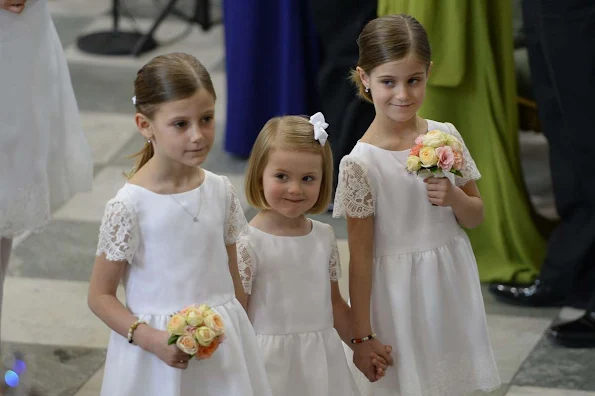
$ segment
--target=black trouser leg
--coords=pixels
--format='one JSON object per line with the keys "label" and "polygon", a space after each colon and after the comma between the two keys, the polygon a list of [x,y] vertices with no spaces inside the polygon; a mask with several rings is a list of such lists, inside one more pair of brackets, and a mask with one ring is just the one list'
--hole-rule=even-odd
{"label": "black trouser leg", "polygon": [[542,267],[541,278],[567,296],[571,296],[581,276],[594,265],[592,254],[595,238],[595,183],[591,182],[590,169],[595,158],[595,143],[592,130],[595,124],[595,103],[593,93],[595,89],[595,64],[593,60],[595,45],[595,4],[590,0],[571,0],[560,2],[549,0],[523,0],[523,15],[527,38],[532,82],[544,129],[550,148],[550,161],[556,205],[562,221],[550,237],[546,259]]}
{"label": "black trouser leg", "polygon": [[322,110],[329,125],[329,140],[332,146],[335,167],[333,189],[336,187],[339,163],[343,156],[347,155],[366,130],[374,118],[374,108],[372,104],[363,101],[356,96],[356,90],[354,86],[348,79],[350,71],[356,67],[359,55],[356,41],[361,31],[367,22],[376,17],[377,0],[310,0],[310,6],[321,49],[318,84]]}

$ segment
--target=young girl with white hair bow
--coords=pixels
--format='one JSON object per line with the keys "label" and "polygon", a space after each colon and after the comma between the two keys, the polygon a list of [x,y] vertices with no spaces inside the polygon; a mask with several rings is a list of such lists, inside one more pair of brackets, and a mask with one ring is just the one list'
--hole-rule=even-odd
{"label": "young girl with white hair bow", "polygon": [[[350,345],[350,308],[340,294],[338,284],[341,272],[338,248],[332,226],[307,218],[306,214],[325,212],[331,198],[333,170],[331,149],[326,142],[328,125],[320,112],[308,119],[300,116],[276,117],[268,121],[261,131],[252,150],[247,171],[245,187],[249,203],[261,211],[251,220],[249,229],[237,240],[238,265],[245,292],[249,295],[248,314],[264,354],[266,369],[274,395],[346,396],[359,395],[347,363],[341,339]],[[376,356],[372,357],[379,377],[383,376],[387,361]]]}

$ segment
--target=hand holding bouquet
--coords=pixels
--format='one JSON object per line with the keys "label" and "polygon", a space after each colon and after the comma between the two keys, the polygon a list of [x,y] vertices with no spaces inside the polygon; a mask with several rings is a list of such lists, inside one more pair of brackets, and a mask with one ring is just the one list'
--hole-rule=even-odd
{"label": "hand holding bouquet", "polygon": [[415,141],[415,145],[411,150],[407,159],[406,169],[410,172],[424,178],[432,176],[439,178],[444,177],[446,173],[450,172],[458,176],[462,176],[461,171],[465,164],[462,144],[456,137],[438,130],[434,130],[418,136]]}
{"label": "hand holding bouquet", "polygon": [[172,316],[167,326],[167,330],[170,335],[168,345],[176,344],[178,348],[189,355],[194,356],[198,359],[206,359],[212,356],[220,344],[224,339],[224,326],[222,318],[208,306],[203,304],[199,306],[194,305],[185,308]]}

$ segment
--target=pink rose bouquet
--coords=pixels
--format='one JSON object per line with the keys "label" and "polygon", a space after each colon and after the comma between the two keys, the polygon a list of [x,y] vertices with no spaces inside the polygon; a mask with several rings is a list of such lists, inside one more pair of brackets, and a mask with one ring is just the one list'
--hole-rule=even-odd
{"label": "pink rose bouquet", "polygon": [[462,151],[463,147],[461,142],[456,137],[438,130],[434,130],[425,134],[419,135],[415,141],[415,146],[411,149],[407,159],[406,168],[410,173],[414,173],[424,178],[429,176],[442,177],[449,172],[462,177],[461,171],[465,164],[464,156]]}

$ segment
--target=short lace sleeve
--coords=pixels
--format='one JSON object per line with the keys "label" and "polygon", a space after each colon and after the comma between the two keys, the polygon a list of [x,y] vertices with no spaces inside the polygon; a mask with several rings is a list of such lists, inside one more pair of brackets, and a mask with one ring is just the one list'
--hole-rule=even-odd
{"label": "short lace sleeve", "polygon": [[449,123],[446,123],[449,133],[455,137],[460,140],[463,145],[463,156],[465,160],[465,164],[461,172],[463,177],[455,176],[455,184],[458,186],[464,186],[467,182],[479,180],[481,177],[481,175],[461,135],[453,124]]}
{"label": "short lace sleeve", "polygon": [[96,253],[97,257],[104,253],[108,261],[126,261],[130,264],[138,246],[139,242],[139,231],[136,213],[130,203],[123,199],[117,197],[111,200],[107,203],[99,233],[99,239]]}
{"label": "short lace sleeve", "polygon": [[227,177],[223,177],[226,185],[226,209],[227,207],[224,235],[225,244],[228,245],[235,243],[241,232],[243,232],[248,225],[238,197],[235,189]]}
{"label": "short lace sleeve", "polygon": [[332,226],[328,225],[330,229],[331,237],[331,243],[332,249],[330,258],[329,263],[329,275],[331,281],[338,281],[341,277],[342,273],[340,261],[340,257],[336,238]]}
{"label": "short lace sleeve", "polygon": [[338,181],[338,185],[335,194],[333,217],[344,217],[363,218],[371,216],[375,214],[375,195],[371,185],[365,165],[356,159],[350,156],[346,156],[341,160]]}
{"label": "short lace sleeve", "polygon": [[239,273],[243,288],[246,294],[250,295],[252,290],[252,285],[256,271],[256,258],[250,242],[249,226],[239,235],[236,241],[237,259]]}

